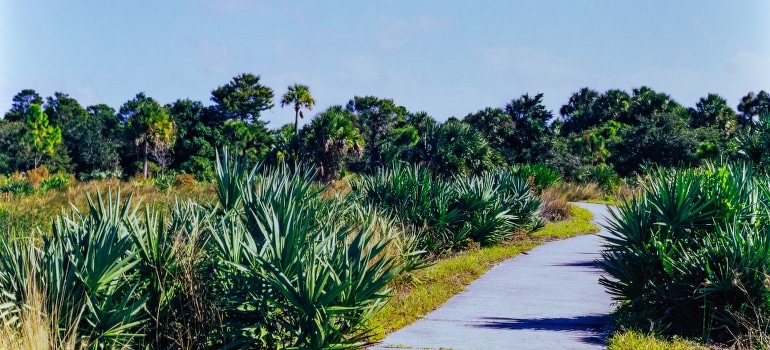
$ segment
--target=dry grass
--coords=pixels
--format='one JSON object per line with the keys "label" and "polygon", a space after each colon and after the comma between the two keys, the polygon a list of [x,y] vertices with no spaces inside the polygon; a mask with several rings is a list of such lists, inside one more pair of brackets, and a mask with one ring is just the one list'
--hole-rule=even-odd
{"label": "dry grass", "polygon": [[578,184],[563,182],[559,182],[549,187],[546,191],[551,191],[555,193],[558,193],[562,196],[569,202],[578,202],[585,201],[600,200],[604,198],[606,194],[597,183],[592,183]]}
{"label": "dry grass", "polygon": [[566,195],[549,186],[540,196],[543,203],[540,213],[541,217],[550,222],[565,220],[570,219],[570,213],[568,201]]}
{"label": "dry grass", "polygon": [[[37,283],[38,278],[26,278],[27,284],[24,289],[26,298],[22,307],[17,310],[15,306],[2,311],[16,310],[0,318],[0,349],[11,350],[78,350],[87,348],[87,343],[79,339],[77,334],[72,330],[67,333],[62,333],[58,326],[59,315],[55,309],[51,314],[46,312],[47,306],[46,294]],[[24,255],[24,269],[30,273],[36,270],[33,266],[37,265],[36,256],[31,248]],[[79,324],[79,315],[67,315],[69,320],[73,320],[69,324]]]}
{"label": "dry grass", "polygon": [[113,179],[107,180],[95,180],[87,182],[77,182],[58,190],[52,190],[27,196],[16,197],[12,196],[4,197],[0,201],[0,236],[7,236],[13,229],[18,234],[26,235],[36,228],[40,228],[45,232],[50,231],[52,219],[72,205],[83,211],[87,208],[87,195],[95,196],[97,192],[103,193],[120,191],[121,196],[127,196],[133,193],[134,203],[139,203],[162,206],[173,203],[177,199],[191,199],[201,203],[212,203],[216,201],[216,197],[213,185],[209,183],[187,184],[164,192],[148,182],[125,182]]}

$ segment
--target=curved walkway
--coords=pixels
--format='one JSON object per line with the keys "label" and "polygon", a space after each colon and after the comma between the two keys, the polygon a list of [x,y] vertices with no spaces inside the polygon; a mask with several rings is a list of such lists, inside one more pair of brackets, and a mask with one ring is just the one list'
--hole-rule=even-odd
{"label": "curved walkway", "polygon": [[[603,349],[609,326],[609,313],[613,310],[611,298],[598,283],[601,272],[592,262],[600,257],[601,239],[596,235],[585,235],[569,239],[548,243],[493,267],[488,272],[442,306],[415,323],[387,336],[382,343],[369,348],[373,350],[400,348],[427,349]],[[578,203],[594,213],[594,222],[601,223],[608,214],[604,205]]]}

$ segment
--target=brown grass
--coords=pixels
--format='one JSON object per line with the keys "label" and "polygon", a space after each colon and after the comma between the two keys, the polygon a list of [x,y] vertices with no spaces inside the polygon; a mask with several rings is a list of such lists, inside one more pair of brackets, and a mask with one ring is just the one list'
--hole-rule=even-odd
{"label": "brown grass", "polygon": [[544,206],[541,207],[541,217],[550,222],[564,220],[570,219],[570,214],[568,201],[566,195],[558,191],[552,187],[548,187],[540,196]]}
{"label": "brown grass", "polygon": [[564,182],[559,182],[549,187],[547,190],[558,193],[562,196],[569,202],[577,202],[595,200],[599,200],[605,197],[605,193],[598,184],[594,183],[577,184]]}

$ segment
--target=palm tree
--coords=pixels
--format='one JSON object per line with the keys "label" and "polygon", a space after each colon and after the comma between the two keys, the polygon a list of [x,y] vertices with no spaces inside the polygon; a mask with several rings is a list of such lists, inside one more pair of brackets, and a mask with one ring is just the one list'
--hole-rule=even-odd
{"label": "palm tree", "polygon": [[295,135],[298,135],[298,119],[304,117],[300,109],[304,107],[311,111],[315,103],[314,99],[310,93],[307,85],[295,84],[288,87],[288,91],[282,96],[281,103],[281,107],[293,104],[295,112]]}

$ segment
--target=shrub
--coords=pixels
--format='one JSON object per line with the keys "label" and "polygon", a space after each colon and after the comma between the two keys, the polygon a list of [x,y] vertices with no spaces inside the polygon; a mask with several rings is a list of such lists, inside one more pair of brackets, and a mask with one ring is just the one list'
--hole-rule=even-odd
{"label": "shrub", "polygon": [[49,172],[45,166],[42,165],[37,168],[28,170],[26,173],[27,177],[27,181],[31,184],[34,189],[36,190],[40,189],[42,182],[50,176]]}
{"label": "shrub", "polygon": [[59,189],[63,188],[69,184],[70,184],[72,180],[69,174],[63,173],[57,173],[43,180],[39,189],[44,192],[51,189]]}
{"label": "shrub", "polygon": [[[313,175],[303,171],[254,168],[249,174],[226,154],[217,166],[221,202],[215,206],[179,201],[166,210],[147,206],[142,214],[136,206],[118,196],[89,198],[87,211],[73,210],[56,218],[50,235],[37,235],[28,241],[13,239],[0,240],[0,333],[0,346],[7,335],[14,340],[26,335],[18,328],[28,324],[29,316],[44,316],[43,325],[35,334],[74,343],[53,345],[49,348],[152,348],[156,349],[243,348],[265,349],[284,348],[362,348],[370,331],[366,321],[387,301],[387,285],[406,268],[414,268],[419,252],[410,251],[410,240],[397,237],[396,224],[371,209],[352,204],[340,196],[328,201],[319,195],[325,188],[312,182]],[[33,310],[38,289],[43,296],[43,306]]]}
{"label": "shrub", "polygon": [[570,210],[566,195],[560,192],[552,186],[545,190],[540,196],[543,202],[543,205],[541,211],[541,217],[549,221],[557,221],[569,219],[569,210]]}
{"label": "shrub", "polygon": [[178,174],[173,179],[173,186],[184,190],[188,190],[194,188],[197,183],[194,176],[189,174]]}
{"label": "shrub", "polygon": [[552,191],[558,193],[565,198],[568,202],[576,202],[590,200],[595,200],[603,198],[605,195],[604,191],[595,183],[591,182],[578,184],[567,182],[561,182],[553,185],[548,188],[547,191]]}
{"label": "shrub", "polygon": [[620,320],[636,328],[649,328],[650,324],[663,332],[690,336],[697,335],[706,340],[727,341],[747,333],[748,328],[760,329],[761,325],[748,326],[740,320],[759,318],[743,316],[757,312],[766,313],[770,300],[770,288],[767,277],[770,270],[770,210],[770,181],[766,178],[754,178],[749,165],[739,164],[699,169],[660,171],[652,173],[641,194],[621,204],[611,215],[603,260],[598,263],[610,276],[599,281],[621,303],[617,313]]}
{"label": "shrub", "polygon": [[471,240],[486,245],[496,244],[516,231],[532,229],[540,225],[537,215],[541,204],[525,180],[506,171],[488,172],[480,176],[460,177],[449,179],[434,178],[430,171],[416,166],[408,167],[397,166],[390,169],[378,169],[372,176],[365,176],[352,184],[354,196],[385,213],[394,217],[416,236],[421,248],[435,254],[463,247]]}
{"label": "shrub", "polygon": [[31,184],[25,179],[18,179],[13,177],[0,187],[0,193],[7,193],[14,196],[24,196],[34,194],[35,190]]}
{"label": "shrub", "polygon": [[511,166],[510,172],[515,175],[525,179],[532,179],[532,184],[535,189],[539,192],[552,185],[562,180],[561,174],[556,170],[541,164],[533,164],[527,163],[525,164],[519,164]]}
{"label": "shrub", "polygon": [[[286,168],[270,169],[260,175],[257,167],[247,176],[244,171],[238,171],[241,161],[223,161],[229,157],[225,154],[216,169],[220,179],[220,195],[232,208],[217,219],[212,235],[218,257],[217,272],[223,287],[224,324],[227,347],[274,348],[355,348],[365,345],[368,328],[365,323],[386,301],[385,287],[404,269],[396,257],[386,254],[394,236],[393,223],[382,219],[370,210],[360,210],[341,202],[329,202],[318,197],[323,188],[312,184],[313,175],[302,171],[292,173]],[[232,190],[240,184],[240,191]]]}
{"label": "shrub", "polygon": [[77,176],[81,181],[98,180],[111,179],[109,178],[119,179],[123,177],[123,172],[119,169],[111,171],[107,170],[94,170],[89,173],[81,173]]}

